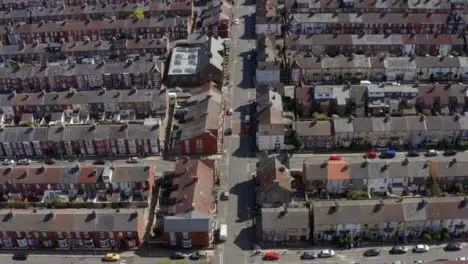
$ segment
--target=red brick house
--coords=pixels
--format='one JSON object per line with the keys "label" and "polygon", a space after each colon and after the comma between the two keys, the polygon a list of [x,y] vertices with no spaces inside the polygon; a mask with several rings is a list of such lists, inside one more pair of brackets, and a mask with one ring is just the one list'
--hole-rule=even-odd
{"label": "red brick house", "polygon": [[104,155],[108,156],[156,154],[160,153],[159,131],[159,127],[155,125],[150,126],[135,124],[126,124],[122,125],[99,125],[40,127],[7,127],[0,131],[0,156],[13,157],[69,156],[84,155]]}
{"label": "red brick house", "polygon": [[22,65],[16,64],[11,67],[0,68],[0,90],[3,92],[10,92],[14,91],[23,92],[40,92],[44,90],[49,91],[69,91],[71,95],[78,90],[89,90],[95,88],[107,87],[107,89],[131,89],[135,88],[140,89],[159,89],[161,84],[161,74],[157,64],[150,62],[128,61],[127,63],[81,64],[72,65],[68,67],[59,64],[37,65],[26,64]]}
{"label": "red brick house", "polygon": [[[151,194],[155,179],[155,171],[154,167],[135,164],[133,166],[125,165],[114,165],[113,167],[102,165],[90,165],[63,164],[51,166],[40,166],[36,165],[7,167],[0,169],[3,176],[0,180],[0,201],[12,200],[25,203],[49,201],[49,196],[51,192],[66,191],[67,195],[61,198],[67,199],[70,204],[77,202],[84,203],[93,203],[97,201],[101,203],[140,202],[148,202]],[[145,203],[139,203],[140,206]]]}
{"label": "red brick house", "polygon": [[215,193],[214,194],[215,174],[215,164],[213,160],[196,160],[182,159],[177,162],[174,174],[173,185],[173,190],[170,196],[171,204],[164,219],[164,238],[166,246],[187,248],[196,247],[206,247],[210,245],[212,241],[215,222],[213,218]]}
{"label": "red brick house", "polygon": [[25,43],[33,43],[37,40],[39,43],[56,42],[64,41],[62,42],[108,40],[115,36],[116,39],[140,36],[144,39],[160,38],[164,35],[171,39],[184,39],[187,35],[187,19],[180,17],[167,17],[161,16],[158,18],[149,18],[141,21],[130,19],[115,20],[113,19],[78,21],[79,20],[66,20],[59,22],[46,23],[42,21],[34,24],[18,24],[10,27],[8,39],[20,39]]}
{"label": "red brick house", "polygon": [[86,209],[63,209],[53,210],[30,209],[26,210],[4,210],[0,211],[0,218],[4,219],[0,223],[0,245],[5,249],[24,249],[47,248],[55,248],[68,250],[77,249],[93,250],[98,249],[112,250],[113,249],[136,248],[140,246],[145,232],[147,215],[146,210],[140,209],[119,209],[119,211],[111,209],[92,210]]}
{"label": "red brick house", "polygon": [[223,100],[220,92],[216,88],[212,87],[206,87],[201,89],[198,94],[193,94],[184,107],[187,111],[180,120],[180,153],[185,155],[198,154],[214,154],[219,152],[219,142],[222,136],[223,131],[222,127],[224,118],[223,105]]}
{"label": "red brick house", "polygon": [[225,38],[230,38],[230,26],[232,17],[232,13],[230,9],[225,2],[221,2],[221,5],[202,11],[198,18],[196,26],[198,29],[205,33],[209,36]]}

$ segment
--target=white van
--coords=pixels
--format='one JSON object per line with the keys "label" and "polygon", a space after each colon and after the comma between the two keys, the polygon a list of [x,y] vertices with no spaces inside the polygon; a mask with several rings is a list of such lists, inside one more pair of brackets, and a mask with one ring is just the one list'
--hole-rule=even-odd
{"label": "white van", "polygon": [[219,241],[222,242],[223,242],[227,240],[227,225],[225,224],[221,224],[219,230]]}

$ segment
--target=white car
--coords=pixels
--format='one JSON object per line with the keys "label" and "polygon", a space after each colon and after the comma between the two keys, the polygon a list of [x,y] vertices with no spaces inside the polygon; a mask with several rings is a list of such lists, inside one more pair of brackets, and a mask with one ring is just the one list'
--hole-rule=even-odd
{"label": "white car", "polygon": [[325,250],[321,250],[318,255],[319,258],[326,258],[333,257],[335,254],[334,250],[324,249]]}
{"label": "white car", "polygon": [[428,252],[429,250],[429,246],[424,244],[419,244],[415,246],[413,250],[413,251],[417,253],[421,253]]}
{"label": "white car", "polygon": [[17,161],[17,164],[20,165],[28,165],[32,162],[31,161],[30,159],[21,159]]}
{"label": "white car", "polygon": [[235,19],[234,22],[234,24],[239,25],[237,24],[241,24],[240,23],[239,19]]}
{"label": "white car", "polygon": [[233,109],[228,109],[226,112],[227,115],[232,115],[233,113]]}
{"label": "white car", "polygon": [[127,163],[138,163],[139,160],[138,157],[130,157],[127,161]]}
{"label": "white car", "polygon": [[465,256],[457,258],[457,261],[468,261],[468,257],[463,257]]}
{"label": "white car", "polygon": [[14,160],[6,159],[1,163],[4,165],[14,165],[15,163],[15,161]]}

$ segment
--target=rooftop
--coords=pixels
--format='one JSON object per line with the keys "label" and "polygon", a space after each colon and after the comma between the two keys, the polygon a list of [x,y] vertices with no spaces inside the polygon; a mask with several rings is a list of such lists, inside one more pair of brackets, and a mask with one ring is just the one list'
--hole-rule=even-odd
{"label": "rooftop", "polygon": [[13,232],[17,231],[26,232],[30,231],[53,232],[60,230],[67,232],[131,232],[143,229],[146,221],[146,211],[141,209],[122,209],[118,211],[110,209],[101,209],[97,210],[81,209],[61,209],[52,211],[35,209],[34,210],[25,210],[15,209],[11,215],[12,210],[0,210],[0,217],[4,220],[0,222],[0,229]]}

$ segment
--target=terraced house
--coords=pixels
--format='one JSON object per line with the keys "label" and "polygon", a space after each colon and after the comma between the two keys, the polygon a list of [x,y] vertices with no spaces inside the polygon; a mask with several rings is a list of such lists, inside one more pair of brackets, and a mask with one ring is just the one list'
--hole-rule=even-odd
{"label": "terraced house", "polygon": [[34,209],[26,209],[22,210],[2,210],[0,214],[3,220],[1,223],[1,237],[0,241],[2,248],[9,249],[20,249],[53,248],[72,250],[93,250],[97,249],[112,250],[119,249],[136,248],[141,245],[146,225],[147,212],[142,209],[120,209],[118,211],[111,209],[103,209],[98,211],[87,209],[66,209],[57,211]]}
{"label": "terraced house", "polygon": [[[124,39],[105,41],[100,40],[94,41],[78,41],[70,43],[53,42],[49,43],[8,45],[2,45],[0,48],[0,57],[4,60],[14,60],[20,62],[27,62],[47,60],[49,62],[55,62],[67,59],[67,57],[75,58],[75,62],[81,62],[86,63],[86,57],[95,56],[99,56],[105,58],[113,58],[120,59],[127,58],[127,55],[138,55],[142,54],[163,55],[167,55],[169,39],[165,38],[148,39],[137,38],[133,40]],[[95,60],[88,60],[94,63]]]}
{"label": "terraced house", "polygon": [[305,84],[321,83],[328,84],[333,84],[342,83],[346,80],[353,82],[368,80],[376,82],[397,81],[401,81],[410,83],[418,80],[424,83],[434,82],[440,80],[441,82],[451,80],[465,80],[468,73],[466,71],[466,57],[451,57],[446,55],[439,57],[425,57],[421,56],[399,57],[376,56],[372,57],[354,54],[347,57],[342,56],[330,57],[319,55],[312,57],[311,52],[307,51],[296,56],[291,61],[289,81],[294,84],[298,84],[302,82]]}
{"label": "terraced house", "polygon": [[442,232],[447,232],[454,235],[462,233],[467,231],[467,216],[465,208],[466,204],[465,198],[461,197],[452,197],[448,198],[434,198],[393,200],[341,201],[313,201],[313,233],[316,240],[331,240],[336,237],[345,237],[350,235],[356,238],[369,238],[385,240],[394,240],[397,238],[404,240],[410,237],[415,238],[420,237],[423,233],[436,234]]}
{"label": "terraced house", "polygon": [[6,157],[31,157],[54,156],[62,157],[65,156],[95,155],[116,156],[120,155],[157,154],[160,152],[159,134],[159,125],[151,125],[147,126],[139,124],[107,125],[93,125],[70,126],[34,127],[4,127],[0,132],[1,141],[2,141],[0,154]]}
{"label": "terraced house", "polygon": [[66,92],[17,93],[0,95],[1,108],[4,116],[20,117],[24,114],[34,114],[36,119],[44,118],[55,113],[64,113],[71,116],[85,114],[97,118],[104,115],[114,116],[118,114],[131,113],[135,115],[145,116],[151,114],[163,117],[166,115],[166,94],[156,90],[114,90],[100,89],[102,90]]}
{"label": "terraced house", "polygon": [[132,19],[122,19],[124,20],[113,19],[95,20],[87,19],[83,21],[77,20],[65,20],[58,22],[54,22],[46,23],[42,21],[38,23],[30,24],[19,23],[8,27],[7,39],[9,44],[30,43],[64,42],[85,41],[109,40],[113,38],[135,38],[138,36],[149,39],[160,38],[164,35],[172,40],[182,39],[187,37],[187,22],[186,18],[180,17],[167,17],[161,16],[158,18],[149,18],[141,21]]}
{"label": "terraced house", "polygon": [[124,63],[107,63],[103,62],[91,65],[87,64],[70,64],[58,63],[38,65],[26,64],[12,64],[10,67],[0,68],[0,90],[4,92],[41,92],[42,90],[51,91],[68,91],[72,94],[77,90],[87,90],[105,87],[108,89],[159,89],[161,86],[161,71],[156,64],[149,62],[134,62],[130,60]]}
{"label": "terraced house", "polygon": [[12,166],[2,169],[3,177],[0,183],[1,196],[0,198],[3,203],[8,202],[23,208],[29,205],[47,206],[51,204],[59,208],[75,207],[100,208],[107,205],[115,207],[148,207],[155,179],[155,168],[151,166],[139,165],[132,166],[126,165],[109,166],[65,164],[49,166]]}

